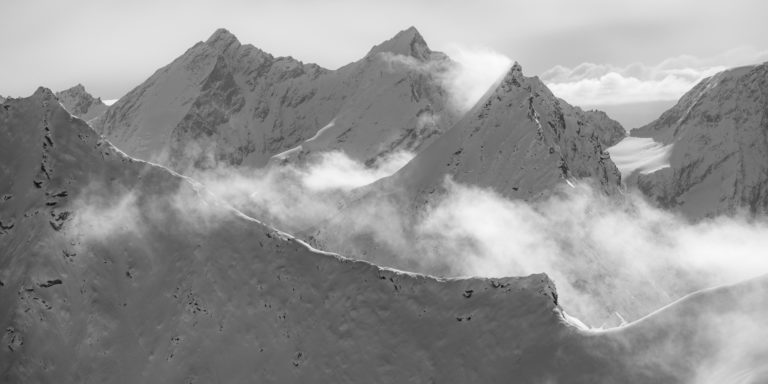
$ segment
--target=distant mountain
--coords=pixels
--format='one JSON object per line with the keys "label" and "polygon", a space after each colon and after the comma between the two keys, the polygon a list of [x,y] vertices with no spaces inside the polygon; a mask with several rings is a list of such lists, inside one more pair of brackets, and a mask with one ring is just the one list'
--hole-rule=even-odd
{"label": "distant mountain", "polygon": [[6,101],[6,97],[5,99],[4,97],[0,95],[0,104],[4,103]]}
{"label": "distant mountain", "polygon": [[560,309],[554,284],[545,275],[492,279],[438,279],[386,269],[317,251],[234,210],[209,195],[193,181],[155,165],[129,158],[61,107],[52,92],[42,88],[29,98],[12,100],[0,107],[0,274],[0,342],[0,382],[238,382],[393,383],[416,382],[502,382],[514,377],[518,382],[631,383],[683,383],[698,375],[728,378],[746,374],[758,381],[765,381],[766,343],[727,344],[735,340],[766,340],[768,277],[697,293],[629,326],[605,332],[580,330]]}
{"label": "distant mountain", "polygon": [[632,136],[652,139],[660,144],[672,146],[669,155],[669,167],[650,174],[638,176],[637,184],[640,189],[663,207],[677,210],[691,218],[698,218],[743,210],[755,214],[768,213],[768,62],[760,65],[732,69],[703,80],[683,96],[675,106],[661,115],[659,119],[643,127],[631,131]]}
{"label": "distant mountain", "polygon": [[100,116],[106,111],[107,107],[100,98],[96,98],[86,91],[83,85],[79,84],[64,91],[57,92],[56,96],[65,108],[73,115],[86,121],[90,121]]}
{"label": "distant mountain", "polygon": [[264,166],[274,155],[281,155],[277,160],[303,158],[316,151],[342,150],[355,160],[372,164],[382,156],[398,150],[417,151],[433,141],[456,120],[456,112],[447,107],[447,93],[435,75],[448,70],[453,63],[444,54],[431,51],[417,30],[410,27],[371,50],[364,58],[334,71],[286,57],[275,57],[250,45],[241,45],[234,35],[223,29],[217,31],[205,42],[200,42],[115,103],[96,125],[97,130],[125,152],[139,158],[152,160],[179,170],[189,167],[206,168],[219,164]]}

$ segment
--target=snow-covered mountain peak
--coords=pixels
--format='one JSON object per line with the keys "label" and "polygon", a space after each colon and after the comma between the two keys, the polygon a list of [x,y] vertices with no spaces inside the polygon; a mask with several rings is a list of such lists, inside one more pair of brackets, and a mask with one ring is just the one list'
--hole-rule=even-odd
{"label": "snow-covered mountain peak", "polygon": [[421,60],[425,60],[429,59],[432,52],[423,37],[416,28],[413,26],[398,33],[392,38],[373,47],[366,57],[371,57],[380,53],[387,52],[399,55],[410,56]]}
{"label": "snow-covered mountain peak", "polygon": [[95,97],[88,93],[82,84],[78,84],[70,88],[56,93],[56,97],[71,114],[84,120],[89,121],[100,116],[106,111],[107,107],[100,99]]}

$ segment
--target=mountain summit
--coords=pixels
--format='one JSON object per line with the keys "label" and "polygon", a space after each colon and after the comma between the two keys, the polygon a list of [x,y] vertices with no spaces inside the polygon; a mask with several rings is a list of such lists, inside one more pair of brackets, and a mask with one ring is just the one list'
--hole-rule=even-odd
{"label": "mountain summit", "polygon": [[98,117],[106,111],[107,107],[100,98],[96,98],[86,91],[85,87],[81,83],[63,91],[57,92],[56,96],[65,108],[72,114],[86,121],[90,121]]}
{"label": "mountain summit", "polygon": [[373,47],[367,55],[367,57],[386,52],[398,55],[410,56],[423,61],[429,59],[432,52],[427,45],[426,41],[415,27],[411,27],[398,33],[392,38],[380,44]]}

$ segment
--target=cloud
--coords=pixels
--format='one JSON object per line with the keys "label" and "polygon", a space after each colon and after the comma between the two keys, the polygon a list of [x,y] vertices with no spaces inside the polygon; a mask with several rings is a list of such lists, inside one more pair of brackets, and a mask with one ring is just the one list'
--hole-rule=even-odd
{"label": "cloud", "polygon": [[95,184],[90,184],[83,191],[73,204],[72,209],[74,213],[71,226],[73,233],[77,234],[81,240],[88,242],[93,241],[109,241],[112,236],[124,234],[134,234],[139,233],[141,228],[140,221],[141,213],[137,206],[137,196],[128,190],[116,194],[104,193],[104,189]]}
{"label": "cloud", "polygon": [[657,142],[651,138],[645,138],[627,137],[620,142],[606,150],[611,155],[611,159],[616,165],[625,179],[637,170],[642,174],[649,174],[665,168],[670,167],[669,158],[672,148],[672,144],[665,145]]}
{"label": "cloud", "polygon": [[686,55],[670,58],[651,66],[640,63],[634,63],[623,67],[606,64],[583,63],[572,68],[561,66],[555,66],[541,75],[542,79],[556,95],[573,104],[584,106],[611,105],[664,100],[676,100],[703,79],[731,67],[761,63],[768,60],[768,51],[759,51],[748,48],[738,48],[707,59]]}
{"label": "cloud", "polygon": [[554,191],[550,198],[531,203],[507,199],[490,190],[446,180],[444,194],[436,194],[424,208],[414,212],[414,203],[397,200],[397,191],[364,194],[356,188],[396,171],[411,155],[402,153],[368,168],[338,152],[321,155],[302,166],[279,166],[255,171],[221,168],[192,175],[200,184],[150,196],[138,196],[129,189],[119,192],[90,188],[77,199],[74,220],[80,233],[93,241],[105,241],[116,235],[142,236],[143,220],[192,226],[200,232],[213,228],[232,217],[230,207],[307,241],[316,247],[400,269],[447,277],[466,276],[502,277],[545,272],[555,280],[564,309],[592,326],[613,326],[639,318],[691,292],[716,285],[733,283],[768,272],[768,260],[761,256],[768,247],[768,221],[728,216],[692,223],[674,214],[651,206],[635,191],[619,197],[605,196],[580,183]]}
{"label": "cloud", "polygon": [[318,191],[336,189],[349,190],[369,184],[381,178],[392,174],[402,167],[414,157],[413,153],[402,151],[390,154],[382,158],[373,167],[367,167],[360,163],[353,160],[340,151],[321,152],[319,161],[301,171],[303,184],[311,190]]}
{"label": "cloud", "polygon": [[617,199],[606,197],[581,184],[560,190],[548,199],[532,203],[507,199],[490,190],[460,184],[446,180],[446,193],[421,212],[409,212],[409,202],[405,207],[381,195],[346,207],[332,220],[321,223],[316,241],[323,247],[392,267],[443,276],[479,276],[490,277],[515,276],[546,272],[556,281],[564,309],[593,326],[610,326],[637,319],[691,292],[716,285],[736,282],[768,272],[768,261],[761,257],[763,248],[768,247],[768,226],[767,222],[727,217],[695,223],[649,205],[636,191]]}
{"label": "cloud", "polygon": [[304,165],[290,165],[275,166],[264,169],[247,170],[222,167],[211,170],[197,170],[191,173],[192,178],[204,185],[206,190],[236,208],[251,216],[289,232],[299,232],[318,225],[336,214],[339,209],[338,204],[351,193],[353,189],[366,185],[395,172],[407,163],[415,155],[404,151],[392,153],[379,159],[375,164],[367,166],[350,158],[340,151],[321,153],[313,157]]}

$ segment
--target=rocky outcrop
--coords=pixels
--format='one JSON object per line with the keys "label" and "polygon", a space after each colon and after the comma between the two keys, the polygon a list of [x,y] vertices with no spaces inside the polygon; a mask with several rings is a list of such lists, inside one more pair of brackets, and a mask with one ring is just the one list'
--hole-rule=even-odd
{"label": "rocky outcrop", "polygon": [[87,122],[99,117],[106,111],[107,107],[100,98],[94,98],[91,94],[87,92],[82,84],[80,84],[63,91],[57,92],[56,95],[60,103],[73,115],[82,119]]}
{"label": "rocky outcrop", "polygon": [[620,123],[610,118],[605,112],[597,110],[582,111],[577,107],[574,108],[581,113],[582,119],[589,125],[593,127],[598,138],[602,148],[606,149],[616,144],[627,136],[627,133]]}
{"label": "rocky outcrop", "polygon": [[670,167],[647,175],[638,175],[637,184],[638,188],[663,207],[677,210],[692,219],[744,211],[753,214],[768,214],[768,63],[755,66],[737,68],[725,71],[704,80],[683,96],[677,104],[652,123],[631,131],[631,136],[652,138],[657,142],[672,146],[669,155]]}
{"label": "rocky outcrop", "polygon": [[417,151],[429,144],[455,121],[456,112],[446,106],[446,93],[436,75],[454,65],[445,55],[430,50],[419,33],[412,27],[374,48],[363,59],[333,71],[287,57],[275,57],[252,46],[241,44],[234,35],[223,29],[217,31],[206,41],[197,44],[169,65],[159,70],[146,81],[114,104],[96,125],[97,130],[130,155],[168,165],[177,170],[212,167],[219,164],[263,166],[275,155],[283,154],[278,160],[300,160],[316,152],[342,150],[355,160],[371,164],[388,153],[401,150]]}

